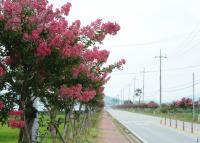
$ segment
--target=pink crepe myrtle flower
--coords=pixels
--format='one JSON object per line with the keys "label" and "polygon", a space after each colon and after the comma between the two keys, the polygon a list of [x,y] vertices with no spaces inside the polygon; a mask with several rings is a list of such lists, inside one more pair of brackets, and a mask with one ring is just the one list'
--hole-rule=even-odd
{"label": "pink crepe myrtle flower", "polygon": [[11,116],[20,116],[24,114],[24,111],[22,110],[12,110],[8,112],[8,115]]}
{"label": "pink crepe myrtle flower", "polygon": [[84,91],[82,92],[82,96],[79,97],[79,100],[85,102],[87,102],[91,100],[95,97],[96,93],[93,89],[92,91]]}
{"label": "pink crepe myrtle flower", "polygon": [[0,67],[0,76],[4,76],[6,73],[5,69],[1,66]]}
{"label": "pink crepe myrtle flower", "polygon": [[69,87],[61,86],[61,87],[59,91],[59,96],[63,97],[76,98],[79,96],[80,96],[81,91],[82,89],[82,85],[81,84],[77,84],[77,85]]}
{"label": "pink crepe myrtle flower", "polygon": [[3,102],[4,101],[0,101],[0,110],[4,108],[5,106]]}
{"label": "pink crepe myrtle flower", "polygon": [[9,120],[8,122],[8,126],[12,128],[23,128],[25,124],[25,122],[21,120],[20,121],[14,120]]}
{"label": "pink crepe myrtle flower", "polygon": [[103,24],[102,27],[102,28],[105,32],[110,34],[113,35],[118,34],[116,33],[120,30],[120,26],[116,23],[113,23],[109,21],[109,22]]}
{"label": "pink crepe myrtle flower", "polygon": [[8,56],[2,61],[7,65],[10,65],[12,62],[11,58],[12,57]]}
{"label": "pink crepe myrtle flower", "polygon": [[70,7],[72,6],[71,3],[68,3],[66,4],[61,7],[61,11],[64,15],[68,16],[70,11]]}
{"label": "pink crepe myrtle flower", "polygon": [[47,56],[51,54],[51,50],[48,46],[47,48],[47,43],[45,42],[41,42],[43,43],[40,43],[36,51],[36,55],[40,57],[44,57]]}
{"label": "pink crepe myrtle flower", "polygon": [[121,59],[118,63],[120,65],[122,65],[126,63],[125,59]]}

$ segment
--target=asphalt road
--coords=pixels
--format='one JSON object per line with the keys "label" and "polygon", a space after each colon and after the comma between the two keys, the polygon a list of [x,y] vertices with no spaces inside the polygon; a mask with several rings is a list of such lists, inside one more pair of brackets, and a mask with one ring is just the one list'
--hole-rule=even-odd
{"label": "asphalt road", "polygon": [[187,131],[183,131],[176,129],[168,127],[169,126],[160,125],[160,120],[161,118],[151,116],[123,111],[108,109],[107,111],[116,119],[126,127],[134,134],[140,138],[145,143],[197,143],[197,139],[199,136],[199,134],[198,133],[194,134],[191,134],[191,133]]}

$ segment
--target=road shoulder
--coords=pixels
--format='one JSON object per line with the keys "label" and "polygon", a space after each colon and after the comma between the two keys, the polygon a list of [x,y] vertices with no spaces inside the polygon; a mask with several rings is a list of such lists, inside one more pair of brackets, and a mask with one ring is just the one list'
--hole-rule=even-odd
{"label": "road shoulder", "polygon": [[120,131],[119,127],[116,126],[116,122],[115,124],[114,122],[107,112],[104,111],[102,114],[102,115],[99,127],[100,132],[99,135],[98,142],[101,143],[131,143],[127,137]]}

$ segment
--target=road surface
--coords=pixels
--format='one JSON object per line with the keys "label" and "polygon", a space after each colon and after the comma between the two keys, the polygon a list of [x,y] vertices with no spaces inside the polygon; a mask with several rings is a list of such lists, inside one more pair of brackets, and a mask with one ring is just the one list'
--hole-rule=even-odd
{"label": "road surface", "polygon": [[140,138],[145,143],[197,143],[197,138],[200,136],[196,133],[197,134],[191,134],[191,133],[187,131],[183,131],[165,126],[160,124],[160,119],[162,118],[156,117],[140,114],[117,110],[111,109],[106,110],[116,119],[126,127],[134,134]]}

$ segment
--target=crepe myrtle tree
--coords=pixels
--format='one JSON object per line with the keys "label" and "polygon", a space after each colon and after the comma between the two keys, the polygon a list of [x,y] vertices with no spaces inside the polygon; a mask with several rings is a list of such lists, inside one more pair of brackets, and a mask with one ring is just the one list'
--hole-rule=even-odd
{"label": "crepe myrtle tree", "polygon": [[[62,85],[60,89],[59,88],[59,92],[58,96],[62,99],[59,103],[64,103],[65,117],[69,114],[70,115],[73,110],[75,104],[79,103],[79,110],[72,113],[74,113],[71,120],[70,118],[69,122],[73,122],[73,138],[76,139],[77,127],[76,129],[75,123],[79,121],[80,113],[82,112],[80,107],[84,106],[85,112],[85,116],[84,121],[89,121],[88,116],[90,112],[90,111],[94,111],[95,107],[97,107],[103,96],[104,84],[110,79],[109,75],[112,71],[114,68],[120,69],[123,64],[125,64],[125,60],[123,60],[123,59],[118,62],[113,64],[106,67],[99,66],[104,64],[102,62],[105,62],[107,58],[107,55],[104,61],[101,58],[101,63],[100,64],[98,60],[92,61],[87,61],[87,64],[82,65],[82,64],[72,69],[72,82],[73,80],[75,85],[71,86],[69,86],[66,84]],[[82,122],[82,127],[85,126],[86,122]],[[64,132],[64,137],[66,132],[66,128],[65,128],[63,134]],[[94,59],[98,57],[98,56],[93,55]],[[70,105],[72,106],[66,106],[66,104]],[[84,57],[84,61],[86,61]]]}
{"label": "crepe myrtle tree", "polygon": [[32,128],[35,110],[33,107],[33,102],[38,97],[48,110],[52,128],[52,141],[56,142],[55,132],[56,128],[55,123],[57,112],[64,109],[68,112],[72,111],[75,104],[79,103],[87,105],[90,101],[94,100],[97,95],[102,96],[102,94],[97,94],[102,88],[108,79],[108,74],[115,68],[119,68],[125,63],[124,59],[114,64],[104,68],[103,64],[105,64],[110,53],[106,50],[101,50],[95,45],[102,42],[107,35],[115,35],[121,27],[116,23],[109,22],[103,23],[100,18],[86,26],[81,26],[80,19],[69,24],[66,18],[70,12],[71,3],[64,4],[60,9],[53,10],[53,5],[49,4],[47,0],[5,0],[0,6],[0,90],[6,90],[7,92],[0,96],[0,122],[5,123],[9,120],[9,126],[15,128],[20,128],[19,142],[25,142],[29,143],[32,141],[31,136],[31,128]]}

